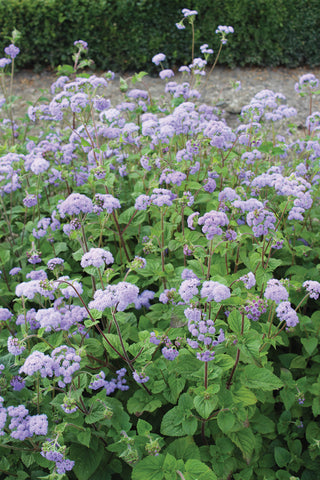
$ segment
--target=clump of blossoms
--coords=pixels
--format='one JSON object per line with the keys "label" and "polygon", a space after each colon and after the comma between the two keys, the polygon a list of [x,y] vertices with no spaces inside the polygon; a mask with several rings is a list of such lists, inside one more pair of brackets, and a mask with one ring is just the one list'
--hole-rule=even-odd
{"label": "clump of blossoms", "polygon": [[139,288],[132,284],[128,282],[120,282],[116,285],[108,285],[105,290],[97,290],[94,295],[94,299],[88,305],[90,309],[95,309],[103,312],[107,308],[111,308],[115,306],[117,311],[124,311],[128,306],[136,301],[138,297],[139,292]]}
{"label": "clump of blossoms", "polygon": [[93,266],[98,268],[102,266],[111,264],[115,261],[111,253],[101,248],[91,248],[88,252],[83,255],[81,261],[81,265],[84,269],[85,268],[89,266]]}
{"label": "clump of blossoms", "polygon": [[267,286],[264,293],[264,297],[273,301],[278,304],[283,301],[287,301],[289,297],[289,293],[279,280],[275,279],[272,279],[267,282]]}
{"label": "clump of blossoms", "polygon": [[309,280],[305,282],[304,281],[303,285],[309,293],[310,298],[317,299],[319,298],[320,292],[320,283],[316,281],[313,281]]}
{"label": "clump of blossoms", "polygon": [[62,446],[58,444],[57,440],[48,439],[47,441],[42,444],[41,451],[41,455],[48,460],[55,463],[55,468],[56,472],[60,475],[64,474],[68,471],[71,471],[74,466],[75,462],[66,458],[65,456],[66,452],[66,447]]}
{"label": "clump of blossoms", "polygon": [[200,349],[200,352],[197,352],[197,357],[199,361],[208,362],[214,360],[215,354],[214,348],[225,340],[224,332],[221,328],[217,337],[216,334],[216,329],[214,325],[214,321],[210,319],[207,319],[207,315],[203,313],[200,309],[194,308],[188,308],[183,312],[188,320],[188,329],[193,338],[187,340],[188,345],[193,349]]}
{"label": "clump of blossoms", "polygon": [[281,321],[285,321],[288,327],[295,327],[299,322],[298,316],[296,312],[291,306],[290,302],[286,301],[285,302],[281,302],[276,309],[276,312],[278,317]]}
{"label": "clump of blossoms", "polygon": [[94,380],[92,380],[88,387],[93,390],[97,390],[104,387],[107,396],[111,395],[116,389],[123,391],[129,390],[129,385],[126,385],[126,380],[124,377],[127,372],[125,368],[121,369],[116,371],[117,375],[117,378],[113,378],[108,381],[103,371],[96,375]]}
{"label": "clump of blossoms", "polygon": [[246,315],[250,320],[254,321],[258,321],[261,315],[267,311],[267,301],[262,299],[258,297],[254,297],[247,300],[246,305],[244,308]]}

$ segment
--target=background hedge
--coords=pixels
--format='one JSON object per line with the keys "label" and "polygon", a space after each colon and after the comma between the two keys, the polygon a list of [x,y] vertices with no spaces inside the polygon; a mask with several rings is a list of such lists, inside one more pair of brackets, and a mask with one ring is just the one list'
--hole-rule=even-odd
{"label": "background hedge", "polygon": [[246,65],[269,66],[282,65],[292,67],[306,64],[313,66],[320,64],[320,15],[319,0],[134,0],[0,0],[0,52],[9,43],[8,39],[14,27],[23,34],[18,45],[22,52],[17,59],[17,67],[41,68],[70,62],[74,41],[80,39],[87,41],[90,49],[89,54],[99,69],[110,69],[118,72],[144,70],[152,72],[151,57],[160,51],[167,55],[169,67],[190,62],[191,28],[180,31],[174,25],[182,18],[181,9],[185,7],[195,9],[199,12],[196,22],[196,53],[201,43],[208,43],[217,51],[220,42],[214,32],[218,25],[232,25],[235,31],[222,54],[220,62],[232,67]]}

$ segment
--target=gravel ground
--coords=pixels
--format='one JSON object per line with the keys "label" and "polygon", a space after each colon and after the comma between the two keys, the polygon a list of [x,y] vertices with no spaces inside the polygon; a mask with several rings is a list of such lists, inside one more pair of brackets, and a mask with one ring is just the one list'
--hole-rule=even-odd
{"label": "gravel ground", "polygon": [[[229,126],[236,126],[238,122],[238,116],[242,106],[246,105],[256,93],[264,89],[268,89],[284,94],[287,99],[287,104],[296,108],[299,116],[294,120],[300,127],[304,126],[306,117],[309,113],[309,104],[307,98],[302,98],[294,91],[294,85],[304,73],[314,73],[319,79],[320,75],[320,68],[315,69],[299,68],[294,69],[276,68],[241,68],[231,69],[221,66],[217,66],[209,78],[205,88],[202,92],[202,101],[210,105],[217,105],[225,111],[224,115]],[[28,70],[22,70],[15,74],[13,88],[13,93],[20,97],[14,108],[15,118],[24,117],[30,102],[35,103],[40,96],[51,98],[49,91],[51,85],[57,78],[54,72],[46,71],[38,73]],[[165,82],[159,78],[145,76],[143,84],[136,84],[134,88],[148,88],[155,99],[163,95]],[[123,97],[119,90],[119,75],[115,75],[115,81],[109,83],[108,89],[105,93],[106,97],[111,99],[113,105],[117,104]],[[236,92],[231,84],[236,81],[241,81],[242,89]],[[320,110],[319,101],[314,101],[313,111]],[[178,74],[173,80],[180,82],[182,74]],[[96,72],[98,76],[103,72]],[[124,75],[125,79],[129,75]]]}

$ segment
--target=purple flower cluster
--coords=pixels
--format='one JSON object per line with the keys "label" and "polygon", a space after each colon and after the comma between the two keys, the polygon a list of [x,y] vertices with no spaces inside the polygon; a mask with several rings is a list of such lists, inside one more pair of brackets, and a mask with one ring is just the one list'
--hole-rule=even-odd
{"label": "purple flower cluster", "polygon": [[298,316],[296,312],[291,306],[290,302],[286,301],[280,303],[276,309],[276,312],[278,317],[281,321],[285,321],[288,327],[295,327],[299,322]]}
{"label": "purple flower cluster", "polygon": [[121,282],[116,285],[108,285],[105,290],[97,290],[94,295],[94,300],[89,303],[89,308],[98,310],[103,311],[107,308],[117,307],[116,308],[117,311],[124,311],[130,304],[135,302],[138,298],[139,288],[132,284],[127,282]]}
{"label": "purple flower cluster", "polygon": [[7,346],[9,353],[10,353],[15,356],[17,356],[21,354],[26,348],[26,346],[24,342],[14,337],[10,336],[7,341]]}
{"label": "purple flower cluster", "polygon": [[55,467],[56,471],[59,475],[63,475],[67,471],[71,471],[75,463],[74,461],[65,458],[65,448],[59,445],[56,440],[50,440],[50,439],[42,444],[41,452],[40,452],[43,457],[50,461],[55,462]]}
{"label": "purple flower cluster", "polygon": [[257,210],[251,211],[247,214],[247,224],[252,227],[253,232],[255,237],[259,237],[262,235],[267,235],[269,231],[275,229],[276,218],[274,214],[266,209],[262,208]]}
{"label": "purple flower cluster", "polygon": [[85,268],[89,266],[93,266],[98,268],[102,266],[111,264],[115,261],[111,253],[101,248],[91,248],[89,251],[82,256],[81,263],[82,268]]}
{"label": "purple flower cluster", "polygon": [[198,288],[197,288],[200,284],[200,280],[197,278],[190,278],[183,281],[179,289],[179,293],[181,297],[184,301],[186,303],[190,302],[190,300],[194,297],[192,296],[198,295]]}
{"label": "purple flower cluster", "polygon": [[[229,224],[229,220],[226,214],[223,212],[212,210],[210,212],[206,212],[203,216],[198,219],[198,224],[203,225],[202,230],[208,240],[212,240],[215,235],[222,235],[223,231],[221,227],[225,226]],[[188,217],[188,226],[192,225],[193,219],[199,212],[195,212]]]}
{"label": "purple flower cluster", "polygon": [[68,196],[66,200],[62,201],[57,205],[61,218],[65,218],[66,215],[72,216],[74,215],[78,215],[81,213],[87,214],[93,212],[93,205],[92,200],[85,195],[78,193],[73,193]]}
{"label": "purple flower cluster", "polygon": [[303,285],[309,293],[310,298],[317,299],[319,298],[320,292],[320,283],[316,281],[309,280],[305,282],[304,281]]}
{"label": "purple flower cluster", "polygon": [[256,280],[254,274],[251,272],[249,272],[249,273],[239,278],[241,279],[238,279],[244,282],[245,288],[249,290],[250,289],[256,284]]}
{"label": "purple flower cluster", "polygon": [[63,388],[66,384],[71,383],[73,373],[79,370],[81,357],[76,352],[74,348],[63,345],[53,350],[50,356],[38,351],[33,351],[26,360],[23,366],[20,368],[19,373],[24,373],[27,375],[31,376],[37,372],[39,372],[42,378],[51,377],[59,378],[58,383],[59,387]]}
{"label": "purple flower cluster", "polygon": [[96,194],[95,196],[95,200],[93,208],[94,213],[100,214],[103,210],[107,211],[107,213],[111,214],[115,208],[116,209],[121,208],[121,206],[119,200],[114,197],[110,194]]}
{"label": "purple flower cluster", "polygon": [[61,266],[64,264],[64,260],[63,259],[59,257],[56,257],[51,259],[47,262],[47,266],[49,270],[53,271],[56,267],[60,265]]}
{"label": "purple flower cluster", "polygon": [[141,384],[146,383],[149,379],[149,378],[146,374],[142,372],[138,373],[137,371],[133,371],[132,376],[133,374],[133,377],[136,382]]}
{"label": "purple flower cluster", "polygon": [[21,440],[22,441],[34,435],[47,435],[48,427],[48,422],[47,417],[45,414],[30,416],[28,410],[22,404],[16,407],[10,406],[7,409],[8,416],[12,418],[8,428],[11,430],[10,436],[15,439]]}
{"label": "purple flower cluster", "polygon": [[10,310],[6,308],[0,307],[0,322],[2,321],[6,321],[10,319],[13,315],[10,311]]}
{"label": "purple flower cluster", "polygon": [[246,315],[250,320],[254,321],[258,321],[261,315],[267,311],[267,301],[259,298],[260,297],[256,297],[256,298],[248,300],[246,305],[245,308]]}
{"label": "purple flower cluster", "polygon": [[216,329],[213,320],[209,319],[206,319],[206,315],[203,314],[201,310],[197,309],[187,308],[184,312],[186,317],[188,320],[188,329],[194,339],[187,339],[187,342],[192,349],[201,349],[201,351],[197,353],[197,358],[202,361],[207,362],[213,360],[215,354],[212,348],[223,342],[225,339],[224,333],[221,328],[217,337],[216,336]]}
{"label": "purple flower cluster", "polygon": [[110,395],[117,389],[123,391],[130,389],[126,384],[126,380],[124,377],[126,373],[126,368],[121,369],[116,371],[117,375],[117,378],[113,378],[108,381],[105,378],[105,374],[102,370],[99,374],[95,375],[95,379],[89,384],[89,388],[93,390],[97,390],[103,387],[106,391],[106,395]]}
{"label": "purple flower cluster", "polygon": [[278,304],[281,302],[287,302],[289,295],[286,289],[281,283],[278,279],[272,279],[267,282],[267,286],[265,291],[264,293],[264,297],[273,301]]}
{"label": "purple flower cluster", "polygon": [[213,300],[218,303],[222,301],[231,297],[231,293],[229,288],[222,284],[218,282],[212,281],[205,281],[203,284],[200,294],[202,298],[206,298],[206,301],[209,302]]}

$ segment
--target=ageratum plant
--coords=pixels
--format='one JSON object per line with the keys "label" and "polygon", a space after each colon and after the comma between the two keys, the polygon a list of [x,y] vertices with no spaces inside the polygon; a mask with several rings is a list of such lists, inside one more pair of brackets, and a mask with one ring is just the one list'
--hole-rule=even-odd
{"label": "ageratum plant", "polygon": [[[143,86],[143,72],[120,84],[124,100],[115,106],[108,98],[108,85],[115,75],[100,76],[76,73],[88,44],[77,40],[73,71],[58,78],[51,88],[51,101],[29,106],[27,119],[14,122],[9,95],[3,97],[2,141],[0,163],[1,242],[0,315],[0,453],[1,479],[31,479],[234,480],[314,480],[318,478],[320,430],[317,419],[320,412],[319,356],[317,351],[320,327],[319,302],[319,138],[320,113],[311,111],[305,130],[287,129],[287,120],[296,115],[281,93],[263,89],[242,110],[237,129],[230,128],[216,108],[201,102],[201,85],[205,84],[209,59],[213,52],[206,43],[201,48],[202,56],[196,57],[192,46],[192,64],[181,66],[182,83],[176,82],[162,52],[152,58],[164,81],[165,95],[157,102]],[[318,95],[318,80],[312,74],[301,77],[295,88],[299,94]],[[13,40],[1,62],[3,87],[7,87],[4,67],[12,63],[19,50]],[[189,23],[193,30],[197,11],[184,9],[179,29]],[[219,26],[216,31],[224,45],[233,27]]]}

